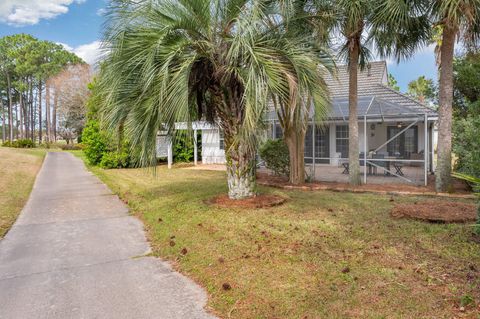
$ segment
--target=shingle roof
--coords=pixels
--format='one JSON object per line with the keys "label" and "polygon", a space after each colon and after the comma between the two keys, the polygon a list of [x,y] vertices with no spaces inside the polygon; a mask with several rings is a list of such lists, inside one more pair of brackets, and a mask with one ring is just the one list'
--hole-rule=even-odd
{"label": "shingle roof", "polygon": [[[359,69],[358,76],[358,91],[359,95],[363,95],[363,93],[370,92],[372,88],[379,84],[388,84],[386,63],[383,60],[378,62],[372,62],[367,65],[363,71]],[[348,97],[349,85],[349,77],[348,66],[344,65],[340,65],[337,69],[337,73],[333,76],[329,74],[326,75],[326,81],[329,87],[332,97]]]}

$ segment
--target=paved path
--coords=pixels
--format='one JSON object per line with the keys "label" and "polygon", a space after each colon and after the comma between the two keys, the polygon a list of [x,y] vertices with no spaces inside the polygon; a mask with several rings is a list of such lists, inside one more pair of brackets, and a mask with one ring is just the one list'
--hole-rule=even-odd
{"label": "paved path", "polygon": [[16,223],[4,239],[0,241],[0,318],[16,319],[41,318],[184,318],[213,318],[202,309],[206,301],[206,294],[191,281],[171,269],[169,265],[153,257],[143,257],[149,250],[141,222],[129,215],[127,208],[111,191],[86,169],[81,161],[68,153],[49,153],[38,176],[32,193],[28,202]]}

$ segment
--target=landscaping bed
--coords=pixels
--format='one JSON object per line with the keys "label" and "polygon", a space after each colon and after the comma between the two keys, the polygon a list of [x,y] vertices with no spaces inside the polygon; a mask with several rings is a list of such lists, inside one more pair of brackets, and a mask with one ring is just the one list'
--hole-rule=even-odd
{"label": "landscaping bed", "polygon": [[398,218],[409,218],[434,222],[455,223],[475,222],[477,218],[476,205],[468,203],[455,202],[438,200],[434,201],[428,200],[430,201],[423,201],[411,203],[396,204],[391,213],[392,216]]}
{"label": "landscaping bed", "polygon": [[318,182],[306,183],[299,185],[293,185],[288,182],[288,178],[281,176],[275,176],[264,172],[260,173],[257,173],[258,184],[273,187],[285,189],[310,190],[318,190],[345,191],[359,193],[374,193],[388,195],[436,196],[450,198],[455,198],[474,199],[475,197],[462,180],[454,179],[454,187],[455,192],[451,193],[436,193],[434,187],[434,180],[429,180],[429,187],[404,184],[365,184],[357,186],[350,186],[349,184],[338,182]]}

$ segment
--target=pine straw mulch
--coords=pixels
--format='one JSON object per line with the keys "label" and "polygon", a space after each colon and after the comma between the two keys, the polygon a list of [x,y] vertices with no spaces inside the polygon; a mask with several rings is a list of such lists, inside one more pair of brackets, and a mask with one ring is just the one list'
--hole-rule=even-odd
{"label": "pine straw mulch", "polygon": [[450,223],[463,223],[476,221],[477,218],[476,205],[467,203],[446,201],[437,200],[437,201],[429,200],[420,202],[396,204],[391,212],[392,217],[399,218],[408,218],[433,222]]}
{"label": "pine straw mulch", "polygon": [[453,184],[454,188],[452,193],[436,193],[434,187],[435,182],[433,176],[429,177],[429,187],[411,185],[398,183],[386,184],[365,184],[358,186],[351,186],[347,183],[337,182],[319,182],[307,183],[299,185],[293,185],[288,182],[288,178],[281,176],[276,176],[263,172],[257,172],[257,183],[260,185],[284,189],[310,191],[325,190],[343,192],[366,193],[374,193],[388,195],[405,195],[434,196],[448,198],[458,198],[471,199],[475,198],[471,191],[466,185],[466,183],[460,180],[454,179]]}
{"label": "pine straw mulch", "polygon": [[227,195],[222,195],[212,198],[207,201],[208,204],[224,208],[265,208],[277,206],[283,204],[286,200],[285,198],[280,196],[274,195],[261,194],[250,198],[238,200],[234,200],[230,199]]}

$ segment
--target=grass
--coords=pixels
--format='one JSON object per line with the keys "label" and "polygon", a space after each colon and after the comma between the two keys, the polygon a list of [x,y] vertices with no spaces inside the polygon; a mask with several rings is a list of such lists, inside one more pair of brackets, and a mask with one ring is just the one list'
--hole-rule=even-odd
{"label": "grass", "polygon": [[40,168],[46,153],[45,149],[17,149],[0,147],[0,240],[4,236],[13,224],[24,206],[32,189],[35,178]]}
{"label": "grass", "polygon": [[[268,188],[260,188],[261,193],[273,193],[288,197],[288,202],[282,206],[266,209],[224,209],[210,206],[205,200],[226,192],[225,172],[159,168],[155,177],[148,171],[136,169],[107,170],[91,167],[92,171],[96,174],[131,207],[132,212],[143,220],[155,255],[171,261],[178,270],[192,278],[207,289],[209,296],[208,308],[223,318],[446,318],[459,317],[478,318],[480,295],[480,246],[472,234],[472,228],[467,225],[430,224],[416,221],[392,219],[388,213],[395,203],[420,200],[412,197],[394,197],[394,202],[387,196],[319,191],[315,192],[285,191]],[[227,283],[232,287],[226,291],[222,286]]]}

